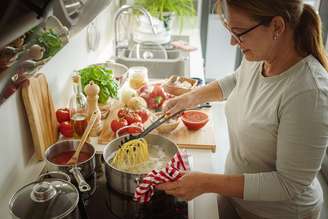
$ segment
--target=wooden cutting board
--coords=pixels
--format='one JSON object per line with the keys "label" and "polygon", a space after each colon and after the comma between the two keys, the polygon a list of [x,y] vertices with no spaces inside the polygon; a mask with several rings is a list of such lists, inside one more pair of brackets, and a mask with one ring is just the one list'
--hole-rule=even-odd
{"label": "wooden cutting board", "polygon": [[43,160],[45,150],[51,145],[57,141],[58,137],[57,121],[56,120],[55,109],[51,95],[48,87],[48,83],[46,78],[44,74],[39,73],[37,75],[30,77],[27,84],[26,82],[22,88],[22,96],[30,127],[31,131],[36,155],[39,160]]}
{"label": "wooden cutting board", "polygon": [[213,122],[211,110],[201,110],[209,115],[209,120],[207,124],[202,128],[198,130],[194,131],[188,130],[185,126],[181,120],[180,123],[178,127],[172,132],[168,134],[160,134],[167,137],[176,143],[180,148],[201,149],[205,149],[210,150],[214,153],[216,150],[216,146],[215,139]]}

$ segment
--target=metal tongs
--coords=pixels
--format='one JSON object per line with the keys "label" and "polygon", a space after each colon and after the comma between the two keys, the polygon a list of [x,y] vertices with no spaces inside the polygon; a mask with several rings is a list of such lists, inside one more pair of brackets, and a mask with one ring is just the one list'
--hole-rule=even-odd
{"label": "metal tongs", "polygon": [[158,127],[162,124],[171,119],[175,117],[185,111],[191,110],[195,110],[205,108],[209,108],[212,106],[208,103],[191,108],[189,108],[183,109],[173,114],[165,114],[165,113],[158,118],[142,132],[140,134],[136,135],[131,135],[131,134],[126,136],[122,139],[121,144],[122,145],[127,142],[132,140],[142,138]]}

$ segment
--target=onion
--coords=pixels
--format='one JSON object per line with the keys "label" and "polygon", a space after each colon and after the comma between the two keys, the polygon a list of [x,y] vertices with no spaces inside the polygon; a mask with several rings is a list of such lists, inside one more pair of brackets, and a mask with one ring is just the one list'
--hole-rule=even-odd
{"label": "onion", "polygon": [[147,108],[147,104],[145,100],[141,97],[137,96],[136,97],[132,97],[128,102],[127,104],[128,108],[132,109],[133,110],[138,110],[142,109]]}
{"label": "onion", "polygon": [[122,89],[120,97],[121,102],[126,105],[127,105],[130,99],[137,96],[137,91],[129,87],[124,87],[126,88]]}

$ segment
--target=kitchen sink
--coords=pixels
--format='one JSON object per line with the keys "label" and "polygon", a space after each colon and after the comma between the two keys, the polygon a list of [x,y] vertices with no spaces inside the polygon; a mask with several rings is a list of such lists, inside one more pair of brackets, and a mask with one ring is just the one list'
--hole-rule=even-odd
{"label": "kitchen sink", "polygon": [[[151,78],[161,79],[162,78],[167,78],[172,75],[185,76],[189,76],[190,65],[189,60],[189,53],[179,50],[172,48],[170,44],[165,44],[167,45],[163,45],[167,53],[167,59],[159,58],[161,51],[159,50],[152,50],[150,54],[146,53],[152,58],[145,59],[141,59],[133,57],[133,59],[130,55],[131,50],[128,48],[124,48],[119,50],[118,57],[114,57],[115,62],[122,64],[128,67],[139,66],[145,66],[148,70],[148,76]],[[182,40],[188,42],[190,37],[186,36],[172,36],[172,40]]]}

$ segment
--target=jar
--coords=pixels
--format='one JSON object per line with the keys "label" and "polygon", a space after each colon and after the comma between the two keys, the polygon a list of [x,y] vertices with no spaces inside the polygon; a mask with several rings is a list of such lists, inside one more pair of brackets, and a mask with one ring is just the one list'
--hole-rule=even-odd
{"label": "jar", "polygon": [[74,185],[69,182],[65,180],[54,178],[50,178],[44,179],[40,178],[39,180],[31,183],[23,187],[16,192],[11,199],[9,203],[9,208],[13,218],[28,219],[42,219],[46,218],[59,219],[76,219],[80,217],[78,208],[79,194],[77,190]]}
{"label": "jar", "polygon": [[87,114],[83,113],[75,113],[71,118],[71,119],[73,126],[75,134],[79,137],[81,137],[83,134],[88,124],[88,118]]}
{"label": "jar", "polygon": [[131,88],[136,89],[136,90],[140,88],[144,85],[148,83],[148,70],[146,67],[140,66],[135,66],[137,67],[133,67],[129,68],[129,84]]}

